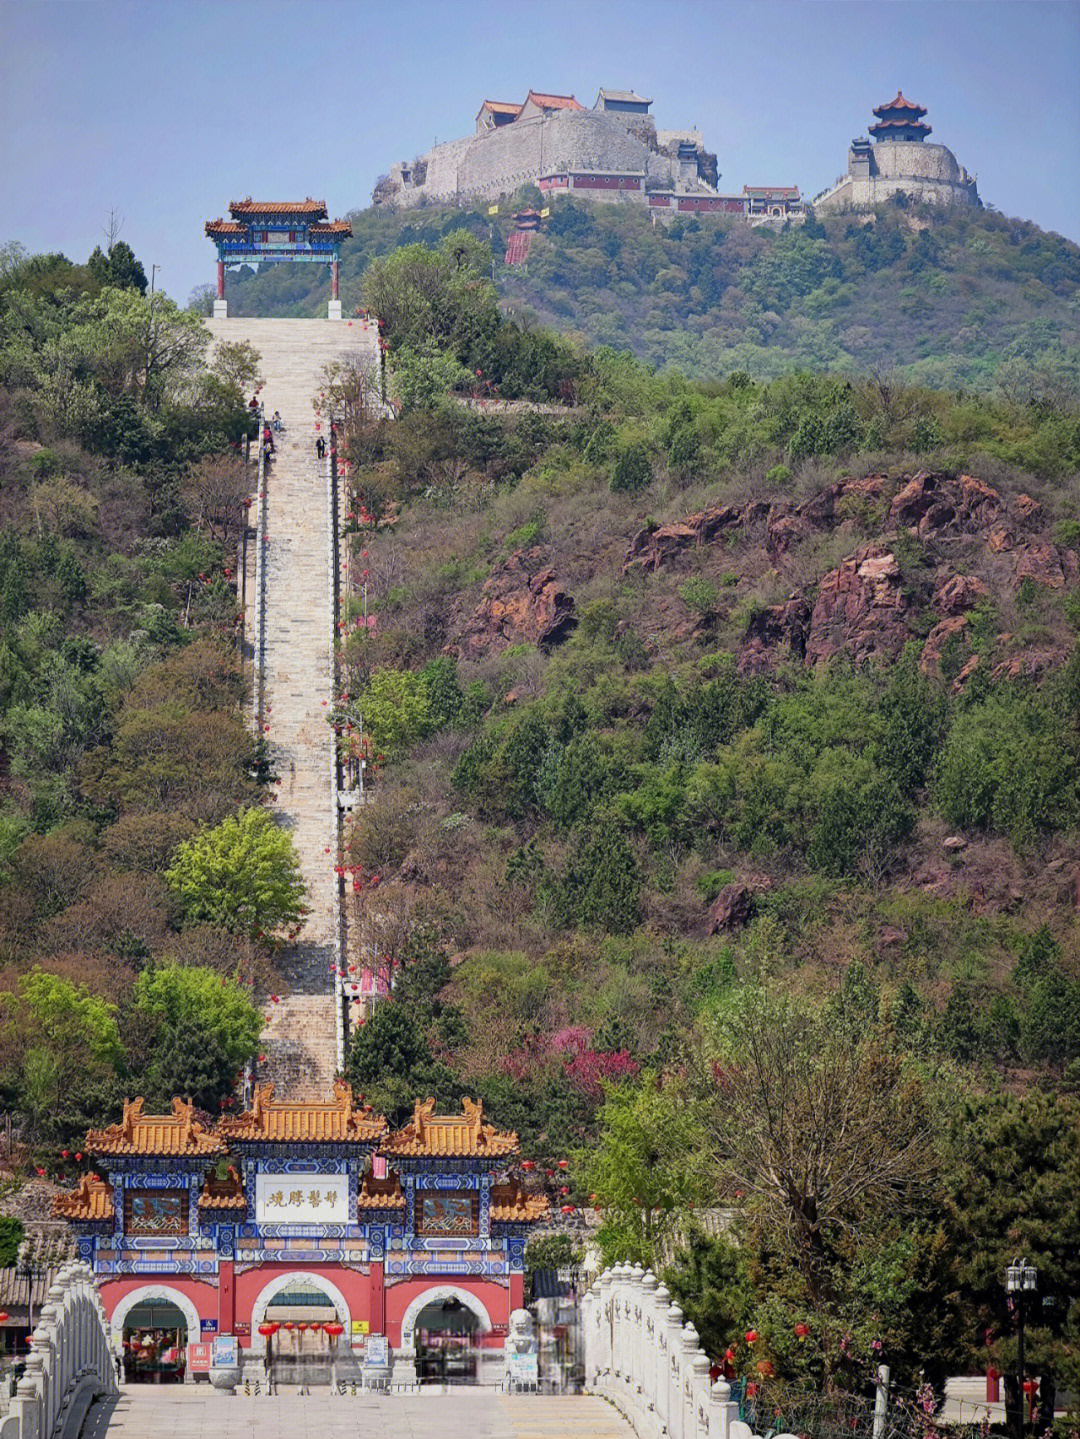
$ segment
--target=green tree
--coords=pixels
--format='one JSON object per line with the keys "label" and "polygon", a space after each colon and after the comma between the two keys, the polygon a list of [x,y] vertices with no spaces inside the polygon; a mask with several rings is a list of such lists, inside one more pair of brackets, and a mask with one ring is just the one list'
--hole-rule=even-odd
{"label": "green tree", "polygon": [[564,903],[580,925],[608,930],[613,933],[623,933],[635,928],[640,918],[641,875],[637,860],[625,836],[612,817],[601,815],[578,829],[573,840],[561,886]]}
{"label": "green tree", "polygon": [[212,923],[253,937],[300,925],[305,894],[298,858],[290,834],[278,826],[265,810],[250,807],[181,843],[164,878],[180,902],[189,923]]}
{"label": "green tree", "polygon": [[[235,1089],[237,1071],[233,1056],[235,1048],[225,1049],[220,1028],[200,1016],[196,1020],[186,1016],[173,1022],[167,1017],[163,1019],[141,1080],[140,1089],[152,1110],[166,1112],[171,1099],[176,1096],[191,1100],[200,1108],[213,1111],[219,1107],[221,1101]],[[251,1058],[254,1046],[249,1046],[244,1059]],[[238,1043],[239,1035],[230,1033]]]}
{"label": "green tree", "polygon": [[402,1123],[411,1113],[415,1100],[432,1095],[445,1105],[456,1099],[458,1092],[456,1081],[446,1066],[436,1061],[420,1023],[404,1005],[395,1001],[379,1004],[373,1016],[352,1036],[347,1063],[347,1077],[357,1090],[393,1123]]}
{"label": "green tree", "polygon": [[365,726],[371,736],[375,750],[395,758],[430,731],[431,721],[427,685],[420,674],[405,670],[379,669],[373,673],[361,700],[361,709]]}
{"label": "green tree", "polygon": [[[136,1008],[162,1024],[161,1044],[167,1046],[169,1034],[176,1040],[183,1034],[183,1045],[190,1051],[195,1030],[212,1039],[217,1054],[228,1066],[228,1073],[234,1076],[253,1055],[263,1023],[261,1012],[251,1002],[244,987],[208,968],[182,966],[169,962],[158,968],[145,970],[138,976],[133,991]],[[150,1065],[159,1076],[178,1074],[179,1055],[173,1057],[162,1052],[159,1059]]]}
{"label": "green tree", "polygon": [[648,452],[643,444],[635,442],[621,450],[616,459],[610,483],[611,489],[616,492],[635,493],[647,487],[652,482],[653,474]]}
{"label": "green tree", "polygon": [[23,1224],[16,1216],[0,1216],[0,1269],[9,1268],[15,1264],[20,1246],[25,1236]]}

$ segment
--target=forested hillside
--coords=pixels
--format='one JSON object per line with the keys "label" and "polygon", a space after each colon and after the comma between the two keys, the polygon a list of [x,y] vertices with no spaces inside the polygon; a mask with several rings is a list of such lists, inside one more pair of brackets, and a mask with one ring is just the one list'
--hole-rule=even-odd
{"label": "forested hillside", "polygon": [[[218,902],[212,919],[174,865],[243,811],[246,824],[278,834],[260,806],[266,793],[259,752],[241,708],[245,687],[237,645],[236,547],[250,484],[237,451],[248,424],[243,391],[256,377],[256,357],[244,346],[225,347],[209,368],[205,326],[162,295],[148,296],[143,268],[123,243],[81,266],[60,255],[27,256],[14,246],[3,252],[0,275],[0,1108],[14,1121],[16,1178],[32,1162],[42,1175],[77,1177],[86,1125],[113,1119],[124,1095],[143,1094],[155,1105],[183,1092],[214,1111],[231,1099],[237,1071],[253,1052],[262,1025],[249,986],[269,966],[271,955],[230,904],[227,874],[201,875]],[[0,1166],[0,1199],[11,1178]]]}
{"label": "forested hillside", "polygon": [[[414,1092],[476,1096],[520,1131],[559,1205],[600,1207],[604,1255],[656,1261],[702,1205],[730,1206],[741,1243],[696,1237],[668,1278],[712,1346],[777,1371],[858,1386],[882,1352],[904,1379],[1010,1352],[998,1273],[1012,1246],[1036,1251],[1052,1300],[1039,1341],[1047,1372],[1072,1372],[1080,1278],[1066,1235],[1077,1223],[1080,1032],[1077,829],[1080,812],[1080,605],[1077,508],[1080,426],[1075,395],[979,397],[906,385],[891,374],[847,380],[800,373],[764,383],[738,372],[719,383],[658,375],[625,353],[581,351],[501,322],[482,247],[452,232],[434,252],[411,246],[370,267],[361,297],[383,317],[400,419],[348,425],[353,543],[368,597],[345,616],[348,691],[334,716],[343,747],[372,755],[378,778],[346,852],[362,938],[396,975],[395,1000],[364,1027],[350,1057],[350,1076],[381,1109],[400,1115]],[[515,410],[467,399],[515,388],[523,347],[544,346],[535,394],[573,393],[573,407]]]}
{"label": "forested hillside", "polygon": [[[749,228],[740,220],[691,217],[654,225],[637,209],[559,201],[531,249],[526,269],[502,264],[514,207],[541,202],[538,192],[522,191],[493,221],[478,213],[435,208],[405,213],[370,210],[351,215],[355,237],[344,246],[341,273],[346,314],[360,301],[361,278],[369,261],[410,243],[433,244],[456,228],[465,228],[490,246],[501,302],[521,324],[543,322],[598,344],[627,348],[654,366],[672,365],[691,376],[716,378],[741,370],[765,379],[798,367],[854,374],[882,366],[902,369],[909,380],[942,388],[1013,391],[1020,396],[1077,386],[1080,375],[1080,248],[1027,222],[984,211],[886,207],[869,216],[834,216],[777,231]],[[237,313],[316,315],[323,311],[328,290],[326,275],[306,266],[277,266],[228,281]]]}

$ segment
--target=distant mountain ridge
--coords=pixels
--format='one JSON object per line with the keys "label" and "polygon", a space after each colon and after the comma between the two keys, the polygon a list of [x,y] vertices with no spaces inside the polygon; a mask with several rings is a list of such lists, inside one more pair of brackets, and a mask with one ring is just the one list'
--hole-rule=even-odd
{"label": "distant mountain ridge", "polygon": [[[496,281],[505,306],[523,321],[577,333],[588,343],[626,348],[659,367],[672,365],[694,376],[712,379],[739,369],[764,379],[794,368],[855,373],[890,366],[931,387],[987,389],[1000,382],[1003,365],[1037,371],[1056,384],[1080,389],[1080,247],[1031,223],[984,210],[918,207],[894,202],[868,215],[831,215],[777,231],[749,228],[741,219],[692,218],[653,224],[647,212],[558,201],[531,247],[527,267],[503,265],[513,209],[539,200],[538,192],[522,191],[494,217],[452,207],[427,207],[407,213],[368,209],[351,215],[355,235],[342,250],[341,291],[346,315],[361,303],[361,277],[370,260],[411,242],[431,243],[460,226],[490,241]],[[279,266],[268,272],[229,277],[232,313],[299,316],[323,313],[328,279],[314,268]]]}

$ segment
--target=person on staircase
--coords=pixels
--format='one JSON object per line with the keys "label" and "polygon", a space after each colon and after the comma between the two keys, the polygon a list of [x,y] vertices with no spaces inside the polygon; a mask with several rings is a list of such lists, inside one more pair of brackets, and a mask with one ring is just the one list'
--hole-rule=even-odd
{"label": "person on staircase", "polygon": [[317,438],[316,443],[316,454],[319,461],[323,460],[325,456],[326,446],[324,437],[320,434]]}
{"label": "person on staircase", "polygon": [[283,429],[283,425],[279,410],[275,410],[272,420],[272,428],[275,433],[280,433]]}
{"label": "person on staircase", "polygon": [[271,425],[267,423],[264,425],[263,434],[264,445],[270,455],[274,455],[275,447]]}

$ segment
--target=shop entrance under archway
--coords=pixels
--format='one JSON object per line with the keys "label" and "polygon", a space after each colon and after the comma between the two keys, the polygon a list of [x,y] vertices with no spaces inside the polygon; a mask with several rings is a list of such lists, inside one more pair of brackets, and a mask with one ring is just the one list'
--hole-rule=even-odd
{"label": "shop entrance under archway", "polygon": [[185,1376],[188,1329],[187,1320],[182,1310],[172,1303],[148,1301],[134,1305],[124,1317],[122,1336],[122,1359],[125,1381],[129,1383],[167,1383],[182,1382]]}
{"label": "shop entrance under archway", "polygon": [[415,1337],[417,1374],[421,1384],[475,1384],[477,1377],[477,1349],[482,1327],[479,1317],[454,1295],[432,1302],[422,1309],[415,1321]]}
{"label": "shop entrance under archway", "polygon": [[281,1385],[311,1386],[329,1385],[336,1383],[338,1363],[344,1352],[341,1346],[345,1316],[340,1315],[333,1300],[307,1277],[302,1277],[275,1294],[266,1307],[265,1316],[260,1332],[266,1340],[266,1364],[269,1376]]}

